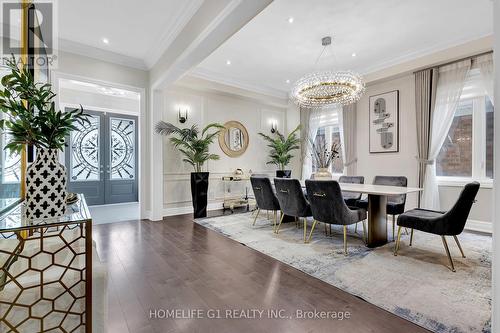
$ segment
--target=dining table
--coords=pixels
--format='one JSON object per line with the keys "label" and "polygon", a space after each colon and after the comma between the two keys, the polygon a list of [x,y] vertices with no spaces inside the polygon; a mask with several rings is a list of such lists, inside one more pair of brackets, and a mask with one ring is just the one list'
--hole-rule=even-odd
{"label": "dining table", "polygon": [[[350,192],[366,194],[368,195],[368,229],[367,246],[372,248],[382,246],[388,242],[387,231],[387,216],[386,209],[389,196],[417,193],[423,190],[422,188],[410,187],[404,187],[381,185],[365,184],[343,183],[339,183],[340,187],[343,192]],[[305,180],[300,180],[302,187],[305,188]]]}

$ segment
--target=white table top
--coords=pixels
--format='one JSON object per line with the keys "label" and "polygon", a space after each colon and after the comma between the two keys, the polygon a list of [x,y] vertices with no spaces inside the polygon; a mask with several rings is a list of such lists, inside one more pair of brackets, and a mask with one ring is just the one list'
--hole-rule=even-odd
{"label": "white table top", "polygon": [[[339,183],[342,191],[349,192],[353,192],[366,194],[377,195],[398,195],[411,193],[423,191],[423,188],[406,187],[390,186],[383,185],[363,184]],[[305,180],[300,180],[302,187],[305,187]]]}
{"label": "white table top", "polygon": [[410,193],[424,191],[420,188],[406,187],[402,187],[381,185],[363,184],[357,184],[339,183],[342,191],[350,192],[354,192],[367,194],[378,195],[397,195],[406,194]]}

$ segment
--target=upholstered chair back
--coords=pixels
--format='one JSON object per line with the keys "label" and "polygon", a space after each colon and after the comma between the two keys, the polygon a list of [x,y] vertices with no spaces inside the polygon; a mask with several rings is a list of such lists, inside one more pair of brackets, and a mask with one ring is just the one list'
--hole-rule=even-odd
{"label": "upholstered chair back", "polygon": [[273,188],[269,178],[264,176],[254,176],[256,175],[250,177],[251,184],[255,197],[257,205],[259,209],[270,210],[279,210],[280,208],[278,200],[273,190]]}
{"label": "upholstered chair back", "polygon": [[[373,183],[375,185],[397,186],[398,187],[407,187],[408,182],[407,177],[403,176],[375,176]],[[397,205],[406,203],[406,194],[390,196],[389,195],[387,200],[389,204],[395,204]]]}
{"label": "upholstered chair back", "polygon": [[461,233],[464,228],[469,214],[480,186],[479,182],[472,182],[465,185],[461,192],[460,196],[454,205],[443,217],[445,220],[443,227],[446,229],[442,231],[442,234],[447,235],[457,235]]}
{"label": "upholstered chair back", "polygon": [[333,180],[306,180],[306,187],[313,217],[316,220],[321,222],[342,225],[350,223],[350,217],[351,215],[350,210],[344,201],[340,187],[338,182]]}
{"label": "upholstered chair back", "polygon": [[[364,184],[364,177],[362,176],[340,176],[338,182],[341,183],[362,184]],[[349,192],[342,192],[342,196],[343,196],[345,200],[357,200],[361,199],[361,193]],[[352,203],[355,204],[355,202]]]}
{"label": "upholstered chair back", "polygon": [[310,216],[310,207],[308,202],[305,197],[300,183],[298,179],[280,178],[274,178],[274,182],[276,190],[276,195],[278,199],[281,209],[284,214],[297,217],[305,217]]}

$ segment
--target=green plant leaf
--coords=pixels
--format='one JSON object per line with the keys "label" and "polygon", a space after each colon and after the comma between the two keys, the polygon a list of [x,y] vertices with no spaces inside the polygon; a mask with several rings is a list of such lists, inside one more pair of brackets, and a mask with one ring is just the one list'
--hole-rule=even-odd
{"label": "green plant leaf", "polygon": [[189,128],[181,129],[170,123],[161,121],[155,125],[155,132],[161,135],[167,136],[171,136],[169,140],[173,146],[179,150],[185,157],[183,161],[191,165],[195,171],[201,171],[205,162],[209,160],[219,160],[219,155],[209,153],[209,147],[224,127],[225,126],[215,123],[209,124],[202,129],[201,134],[197,126],[193,125]]}

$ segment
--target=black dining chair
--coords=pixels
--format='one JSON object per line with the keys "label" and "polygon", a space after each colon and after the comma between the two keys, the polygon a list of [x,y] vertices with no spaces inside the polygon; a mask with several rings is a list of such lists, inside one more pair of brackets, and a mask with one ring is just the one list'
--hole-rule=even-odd
{"label": "black dining chair", "polygon": [[[386,213],[392,216],[392,228],[393,240],[395,240],[395,233],[396,215],[402,214],[404,212],[406,201],[406,194],[402,194],[400,195],[388,196],[387,199]],[[407,177],[403,176],[375,176],[373,183],[375,185],[395,186],[400,187],[407,187],[408,182]],[[368,209],[368,199],[357,200],[356,206],[361,208]]]}
{"label": "black dining chair", "polygon": [[300,182],[296,179],[284,178],[274,178],[274,182],[276,190],[276,193],[282,213],[280,220],[275,232],[278,233],[282,222],[285,215],[292,216],[298,218],[303,218],[304,232],[304,242],[306,242],[307,222],[307,217],[312,216],[310,204],[304,195]]}
{"label": "black dining chair", "polygon": [[[343,191],[342,195],[347,206],[352,207],[356,207],[357,200],[361,200],[362,194],[360,193],[351,192],[347,192]],[[364,184],[364,177],[362,176],[340,176],[339,179],[339,183]],[[357,233],[357,224],[355,224],[355,233]],[[330,224],[330,229],[331,229],[331,225]],[[330,231],[331,234],[331,230]]]}
{"label": "black dining chair", "polygon": [[365,242],[366,236],[366,230],[364,221],[367,216],[366,210],[362,208],[352,208],[347,206],[343,198],[339,183],[333,180],[306,180],[306,188],[309,195],[310,203],[314,221],[307,241],[309,241],[317,221],[325,223],[343,226],[344,244],[344,253],[347,254],[347,226],[357,223],[361,221],[363,225],[363,239]]}
{"label": "black dining chair", "polygon": [[250,178],[251,184],[254,194],[258,209],[256,214],[252,225],[255,225],[257,219],[261,210],[273,211],[273,230],[276,228],[278,212],[280,208],[279,202],[275,194],[270,180],[268,177],[261,175],[257,176],[253,175]]}
{"label": "black dining chair", "polygon": [[449,211],[445,212],[422,209],[413,209],[399,215],[397,222],[398,226],[398,234],[395,246],[394,255],[396,256],[400,247],[401,227],[411,228],[410,246],[412,245],[414,229],[425,232],[441,236],[442,240],[452,271],[455,272],[455,268],[453,263],[445,236],[453,236],[461,253],[463,258],[466,258],[457,236],[463,231],[469,214],[480,186],[479,182],[473,182],[465,185],[458,199],[454,205]]}
{"label": "black dining chair", "polygon": [[[342,191],[342,195],[347,206],[354,207],[356,207],[356,202],[361,199],[362,194],[361,193],[349,192]],[[338,182],[341,183],[360,184],[364,184],[364,177],[362,176],[340,176]]]}

